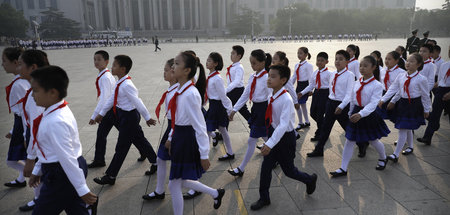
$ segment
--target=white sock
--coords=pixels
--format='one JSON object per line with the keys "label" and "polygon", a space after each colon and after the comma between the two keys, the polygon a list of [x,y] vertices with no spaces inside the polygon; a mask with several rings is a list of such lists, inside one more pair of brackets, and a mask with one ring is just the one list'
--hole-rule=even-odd
{"label": "white sock", "polygon": [[299,119],[299,124],[303,124],[302,112],[301,108],[300,108],[295,111],[297,111],[298,121]]}
{"label": "white sock", "polygon": [[213,131],[208,131],[208,135],[212,138],[215,138],[216,136],[215,132]]}
{"label": "white sock", "polygon": [[[382,143],[377,139],[378,140],[369,141],[369,142],[377,151],[379,155],[379,159],[385,160],[386,159],[386,155],[385,150],[383,143]],[[378,162],[380,165],[384,165],[384,163],[380,161]]]}
{"label": "white sock", "polygon": [[[240,170],[243,171],[253,155],[257,141],[259,140],[256,138],[249,137],[248,142],[248,147],[246,153],[242,162],[239,167]],[[237,173],[238,172],[237,169],[233,170]]]}
{"label": "white sock", "polygon": [[403,148],[407,138],[407,134],[408,130],[406,129],[399,129],[398,139],[395,151],[394,150],[394,154],[398,157]]}
{"label": "white sock", "polygon": [[190,189],[190,191],[189,189],[187,193],[191,195],[194,195],[196,191],[192,189]]}
{"label": "white sock", "polygon": [[231,145],[231,141],[227,130],[225,127],[219,127],[219,131],[222,135],[224,144],[227,152],[228,154],[233,155],[234,153]]}
{"label": "white sock", "polygon": [[167,165],[166,161],[161,159],[158,156],[157,158],[157,162],[158,166],[157,173],[157,182],[155,192],[159,194],[165,193],[164,192],[165,181],[166,175],[166,165]]}
{"label": "white sock", "polygon": [[182,215],[183,213],[183,209],[184,205],[182,191],[182,180],[180,179],[176,179],[172,180],[169,180],[168,187],[171,193],[172,203],[174,214],[175,215]]}
{"label": "white sock", "polygon": [[309,123],[308,111],[307,108],[306,103],[304,104],[300,104],[300,109],[302,110],[303,116],[305,120],[305,123]]}
{"label": "white sock", "polygon": [[202,183],[198,181],[190,180],[183,180],[182,186],[188,188],[192,190],[198,191],[204,193],[206,193],[210,195],[214,198],[215,198],[219,195],[218,194],[217,190],[205,185]]}
{"label": "white sock", "polygon": [[27,206],[31,207],[31,206],[35,205],[34,199],[30,201],[27,203]]}
{"label": "white sock", "polygon": [[[23,182],[25,181],[25,177],[23,175],[23,171],[25,164],[23,162],[19,161],[6,161],[7,166],[16,170],[19,171],[19,175],[16,181]],[[13,183],[17,183],[14,181],[10,182]]]}
{"label": "white sock", "polygon": [[414,147],[413,134],[412,130],[408,130],[407,135],[407,140],[406,142],[408,143],[408,147],[412,148]]}
{"label": "white sock", "polygon": [[33,188],[34,194],[34,200],[38,199],[38,198],[40,194],[40,190],[42,186],[43,183],[41,183],[35,188]]}
{"label": "white sock", "polygon": [[347,171],[348,165],[352,157],[353,153],[354,147],[356,144],[356,142],[355,141],[351,141],[347,139],[345,143],[345,145],[343,151],[341,167],[344,171]]}

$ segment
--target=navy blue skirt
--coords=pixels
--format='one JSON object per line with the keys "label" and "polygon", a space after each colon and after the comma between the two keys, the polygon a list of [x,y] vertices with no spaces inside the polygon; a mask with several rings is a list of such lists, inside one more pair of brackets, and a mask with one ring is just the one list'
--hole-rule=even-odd
{"label": "navy blue skirt", "polygon": [[158,147],[157,157],[161,159],[162,160],[170,160],[171,158],[168,152],[168,150],[165,146],[166,141],[167,143],[168,138],[171,128],[171,120],[168,120],[168,124],[165,132],[160,142],[159,149]]}
{"label": "navy blue skirt", "polygon": [[198,180],[203,175],[204,171],[201,165],[199,149],[195,134],[195,131],[192,126],[183,126],[175,125],[171,143],[171,166],[169,180],[178,179],[183,179]]}
{"label": "navy blue skirt", "polygon": [[[300,92],[304,89],[309,85],[309,81],[298,81],[297,83],[296,92],[298,93]],[[298,103],[301,104],[305,104],[308,99],[309,96],[306,94],[307,95],[303,95],[299,100],[298,98]]]}
{"label": "navy blue skirt", "polygon": [[19,115],[15,114],[14,115],[14,122],[12,134],[9,147],[7,160],[9,161],[13,161],[26,160],[27,156],[26,150],[25,141],[23,134],[24,132],[23,128],[22,119]]}
{"label": "navy blue skirt", "polygon": [[329,93],[329,89],[316,89],[313,94],[310,109],[310,115],[313,119],[317,119],[324,116],[328,99]]}
{"label": "navy blue skirt", "polygon": [[[357,123],[353,123],[349,121],[346,128],[346,133],[345,135],[348,140],[359,142],[365,142],[374,140],[379,139],[383,137],[387,137],[390,132],[389,128],[387,126],[382,118],[375,111],[367,116],[360,119]],[[355,105],[353,109],[352,114],[359,112],[362,108],[362,107]]]}
{"label": "navy blue skirt", "polygon": [[209,99],[209,108],[205,115],[207,128],[207,131],[214,131],[220,127],[228,127],[229,123],[228,115],[226,110],[220,100],[217,100]]}
{"label": "navy blue skirt", "polygon": [[250,118],[248,122],[250,126],[250,137],[255,138],[263,137],[267,137],[267,129],[265,121],[265,113],[267,109],[268,105],[268,104],[267,100],[263,102],[253,102],[253,104],[251,110],[251,114]]}
{"label": "navy blue skirt", "polygon": [[[394,120],[395,116],[394,118],[395,113],[395,109],[391,110],[387,110],[387,106],[390,102],[392,98],[392,96],[390,99],[383,103],[382,107],[380,109],[377,105],[376,111],[383,119],[387,119]],[[383,91],[383,96],[386,92],[387,91]]]}
{"label": "navy blue skirt", "polygon": [[418,129],[421,125],[425,125],[424,112],[423,103],[422,105],[421,97],[416,98],[412,98],[410,103],[407,98],[402,98],[396,103],[395,112],[395,128],[400,129],[407,129],[414,130]]}

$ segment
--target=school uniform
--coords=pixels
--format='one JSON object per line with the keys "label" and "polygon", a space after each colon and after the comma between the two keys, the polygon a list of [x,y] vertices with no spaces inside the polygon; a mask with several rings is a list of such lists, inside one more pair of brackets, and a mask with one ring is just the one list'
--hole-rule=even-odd
{"label": "school uniform", "polygon": [[24,145],[24,132],[27,126],[22,123],[22,117],[23,113],[21,106],[18,102],[24,97],[27,91],[31,87],[28,81],[21,78],[20,75],[16,75],[8,86],[5,87],[6,93],[6,99],[8,106],[9,112],[14,114],[14,123],[12,128],[10,132],[11,136],[8,152],[7,159],[9,161],[14,161],[25,160],[27,155],[26,152],[26,148]]}
{"label": "school uniform", "polygon": [[[354,74],[346,68],[344,70],[338,71],[333,72],[330,74],[332,78],[329,87],[331,89],[328,98],[326,106],[325,116],[321,130],[320,134],[321,134],[319,141],[315,147],[314,151],[323,153],[323,149],[326,142],[330,134],[335,121],[337,120],[343,129],[345,130],[349,120],[348,116],[349,106],[355,78]],[[335,115],[335,111],[338,106],[342,111],[340,115]]]}
{"label": "school uniform", "polygon": [[117,118],[119,127],[119,135],[114,156],[106,172],[106,175],[116,177],[127,154],[132,143],[137,147],[140,152],[144,154],[151,163],[156,163],[156,155],[151,145],[145,137],[139,122],[142,114],[146,122],[151,119],[150,114],[140,98],[138,96],[138,91],[132,82],[130,77],[126,75],[117,82],[115,87],[113,96],[111,96],[103,106],[99,114],[103,116],[112,108],[114,114]]}
{"label": "school uniform", "polygon": [[360,142],[366,142],[376,140],[387,136],[390,132],[390,131],[382,118],[375,110],[382,96],[382,84],[376,80],[374,76],[364,81],[363,78],[356,82],[353,88],[350,105],[349,113],[349,117],[356,113],[360,114],[361,118],[358,122],[355,123],[349,122],[345,130],[346,132],[346,138],[351,141]]}
{"label": "school uniform", "polygon": [[232,103],[230,99],[226,96],[224,84],[219,72],[215,71],[209,74],[207,80],[207,85],[205,95],[205,100],[209,100],[209,108],[206,114],[206,119],[207,131],[214,131],[220,127],[228,127],[229,121],[228,116],[231,112],[233,107],[232,108]]}
{"label": "school uniform", "polygon": [[427,88],[430,94],[431,92],[431,91],[434,87],[435,82],[436,66],[432,61],[432,59],[430,58],[426,60],[425,60],[423,64],[423,68],[420,72],[419,70],[420,75],[421,75],[427,78]]}
{"label": "school uniform", "polygon": [[270,202],[269,191],[272,175],[272,169],[276,162],[279,163],[285,175],[291,178],[307,184],[314,182],[315,177],[306,173],[300,171],[295,167],[294,162],[296,151],[296,137],[294,130],[296,113],[291,96],[287,92],[283,86],[279,91],[274,94],[270,99],[270,103],[266,113],[268,120],[269,139],[266,141],[265,145],[271,149],[270,153],[264,157],[261,167],[259,192],[260,194],[260,199],[266,202]]}
{"label": "school uniform", "polygon": [[[385,95],[389,88],[394,82],[399,75],[403,75],[407,72],[401,68],[397,65],[396,65],[390,69],[386,68],[380,71],[380,82],[382,83],[383,95]],[[391,91],[391,93],[386,97],[390,98],[384,102],[382,106],[382,108],[378,108],[376,109],[378,114],[384,119],[388,119],[392,118],[393,112],[392,110],[387,110],[387,106],[390,101],[394,95],[395,93],[396,92]]]}
{"label": "school uniform", "polygon": [[[302,62],[300,62],[295,65],[293,74],[286,85],[287,86],[285,86],[290,94],[294,101],[294,104],[305,104],[308,98],[308,95],[304,95],[300,98],[298,99],[297,93],[301,92],[303,90],[309,85],[309,81],[313,72],[313,68],[312,64],[311,64],[305,60]],[[294,92],[293,87],[296,82],[297,82],[297,86],[295,91]]]}
{"label": "school uniform", "polygon": [[172,121],[170,120],[172,119],[171,114],[168,110],[168,106],[170,101],[176,92],[178,87],[179,87],[179,83],[176,83],[168,88],[161,98],[159,103],[155,111],[157,117],[159,121],[159,117],[160,107],[163,101],[165,105],[166,115],[168,120],[167,127],[160,142],[159,149],[158,147],[157,157],[163,160],[170,160],[171,158],[168,152],[168,150],[165,146],[166,141],[167,142],[171,128]]}
{"label": "school uniform", "polygon": [[[106,68],[98,73],[95,84],[96,86],[98,102],[93,114],[92,113],[91,119],[94,120],[101,110],[102,107],[107,101],[114,93],[114,88],[116,84],[116,80],[111,73],[108,68]],[[107,136],[113,126],[118,127],[118,123],[115,117],[112,109],[110,109],[105,115],[99,125],[97,130],[97,134],[95,146],[95,152],[94,161],[99,162],[105,162],[106,145],[107,141]]]}
{"label": "school uniform", "polygon": [[436,88],[436,91],[432,106],[432,111],[429,116],[428,120],[428,124],[424,134],[423,139],[431,141],[434,132],[438,130],[440,126],[440,119],[443,110],[450,113],[450,101],[443,101],[442,99],[444,95],[450,91],[450,61],[449,61],[442,64],[439,71],[438,80],[438,88]]}
{"label": "school uniform", "polygon": [[267,87],[267,81],[268,75],[267,71],[265,69],[253,74],[249,78],[248,83],[243,93],[235,105],[232,110],[236,112],[242,108],[249,99],[253,102],[251,110],[251,115],[248,121],[250,128],[250,137],[255,138],[263,137],[267,137],[267,130],[265,126],[265,122],[264,118],[268,103],[268,99],[272,91],[273,90]]}
{"label": "school uniform", "polygon": [[31,160],[35,160],[37,157],[36,151],[33,148],[31,143],[33,142],[35,137],[34,136],[32,132],[34,126],[33,124],[33,120],[35,119],[41,114],[45,111],[45,108],[37,105],[32,95],[32,89],[30,88],[27,92],[21,104],[22,104],[23,118],[23,124],[27,126],[26,134],[27,148],[27,159]]}
{"label": "school uniform", "polygon": [[[243,93],[245,88],[244,87],[244,69],[241,63],[237,62],[227,67],[227,72],[226,76],[227,82],[226,92],[232,103],[232,105],[235,105]],[[239,113],[248,121],[250,118],[250,113],[248,109],[246,104],[244,104],[240,110],[239,108]]]}
{"label": "school uniform", "polygon": [[182,179],[198,180],[204,172],[200,160],[209,158],[209,139],[207,134],[206,125],[201,109],[202,104],[201,97],[193,82],[189,81],[179,87],[170,102],[168,108],[171,113],[172,118],[171,125],[171,131],[168,140],[171,141],[171,166],[169,180]]}
{"label": "school uniform", "polygon": [[322,69],[314,71],[309,82],[309,84],[306,88],[301,91],[302,95],[306,95],[314,89],[310,110],[310,116],[316,121],[317,125],[317,129],[315,133],[315,138],[320,136],[321,125],[322,126],[326,108],[326,104],[328,99],[329,93],[329,89],[331,76],[330,76],[332,72],[326,67]]}
{"label": "school uniform", "polygon": [[359,69],[360,65],[359,60],[354,57],[350,59],[348,65],[347,64],[347,69],[353,73],[355,77],[355,80],[359,80],[359,79],[361,76]]}
{"label": "school uniform", "polygon": [[33,214],[58,214],[64,211],[69,214],[88,214],[85,203],[80,197],[90,192],[85,179],[87,175],[87,165],[85,160],[82,155],[82,147],[79,138],[76,121],[67,103],[63,100],[47,108],[43,113],[33,120],[33,135],[35,138],[31,144],[34,149],[39,159],[32,172],[35,175],[41,175],[41,179],[42,187],[40,191],[40,195],[33,210]]}

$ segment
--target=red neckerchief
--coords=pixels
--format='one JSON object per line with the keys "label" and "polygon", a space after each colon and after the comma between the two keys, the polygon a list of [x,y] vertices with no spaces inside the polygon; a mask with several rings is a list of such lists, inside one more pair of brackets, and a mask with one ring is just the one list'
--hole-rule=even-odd
{"label": "red neckerchief", "polygon": [[100,78],[107,72],[111,72],[107,69],[99,75],[96,79],[95,86],[96,84],[97,93],[97,97],[99,97],[101,93],[99,85],[99,83],[98,83]]}
{"label": "red neckerchief", "polygon": [[175,123],[175,117],[177,106],[177,97],[182,94],[189,88],[192,86],[194,86],[194,82],[191,81],[191,84],[190,84],[184,89],[179,93],[178,91],[176,92],[170,101],[168,107],[168,111],[170,110],[172,120],[171,123],[171,128],[174,129]]}
{"label": "red neckerchief", "polygon": [[232,64],[228,67],[227,68],[227,73],[226,74],[229,79],[230,83],[232,82],[230,70],[233,66],[233,64]]}
{"label": "red neckerchief", "polygon": [[389,69],[386,70],[386,73],[384,78],[384,82],[386,91],[388,90],[388,82],[390,82],[390,77],[389,72],[393,72],[394,71],[398,68],[400,67],[397,65],[392,69],[392,71]]}
{"label": "red neckerchief", "polygon": [[339,72],[336,73],[332,83],[332,90],[335,95],[335,87],[337,80],[338,77],[343,74],[347,71],[348,71],[347,67],[340,75]]}
{"label": "red neckerchief", "polygon": [[266,126],[269,127],[271,125],[272,121],[272,103],[278,98],[282,95],[287,92],[285,89],[276,97],[274,99],[273,96],[270,98],[270,102],[267,108],[265,115],[265,120],[266,122],[269,121],[269,124]]}
{"label": "red neckerchief", "polygon": [[174,87],[171,89],[166,91],[162,96],[155,110],[155,113],[157,117],[159,123],[159,119],[160,109],[163,102],[164,102],[167,95],[169,93],[176,89],[176,87]]}
{"label": "red neckerchief", "polygon": [[409,87],[411,79],[415,77],[420,73],[418,71],[414,76],[410,77],[407,73],[406,75],[407,79],[404,84],[404,87],[403,88],[405,92],[406,92],[408,97],[409,103],[411,103],[411,100],[409,91]]}
{"label": "red neckerchief", "polygon": [[12,81],[9,85],[5,87],[6,93],[6,100],[8,105],[9,113],[11,113],[11,108],[9,98],[10,98],[10,94],[12,89],[13,84],[18,80],[22,78],[20,76],[18,77]]}
{"label": "red neckerchief", "polygon": [[217,75],[219,75],[219,72],[217,71],[215,71],[209,75],[206,81],[206,86],[204,99],[206,104],[206,101],[208,101],[208,94],[207,92],[209,79]]}
{"label": "red neckerchief", "polygon": [[113,111],[116,116],[117,112],[116,114],[117,111],[116,108],[118,96],[119,88],[120,86],[125,80],[130,79],[132,78],[129,76],[117,84],[115,91],[114,96]]}
{"label": "red neckerchief", "polygon": [[297,81],[299,81],[300,76],[299,75],[299,71],[300,67],[306,63],[307,62],[306,59],[303,63],[299,63],[299,65],[296,70]]}
{"label": "red neckerchief", "polygon": [[[320,69],[319,69],[316,76],[316,85],[318,85],[317,89],[320,89],[321,85],[321,81],[320,74],[321,73]],[[321,72],[324,72],[328,70],[328,68],[326,68]]]}
{"label": "red neckerchief", "polygon": [[254,78],[253,79],[251,84],[250,97],[249,95],[250,100],[252,100],[254,92],[255,92],[256,83],[257,79],[261,77],[266,74],[268,73],[266,72],[268,71],[264,70],[259,74],[261,75],[256,76],[256,74],[253,75]]}
{"label": "red neckerchief", "polygon": [[375,80],[375,77],[373,77],[366,82],[364,82],[362,76],[360,79],[360,83],[361,85],[359,89],[357,90],[356,95],[357,101],[359,106],[362,107],[361,97],[362,91],[365,85],[366,85]]}

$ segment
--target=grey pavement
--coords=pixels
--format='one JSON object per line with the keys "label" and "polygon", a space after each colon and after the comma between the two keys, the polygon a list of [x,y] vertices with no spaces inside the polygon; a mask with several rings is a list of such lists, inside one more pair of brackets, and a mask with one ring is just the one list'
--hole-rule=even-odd
{"label": "grey pavement", "polygon": [[[389,162],[384,172],[375,170],[378,156],[374,148],[368,147],[366,158],[358,158],[356,149],[350,163],[347,177],[332,179],[328,173],[340,167],[342,152],[345,139],[344,132],[336,123],[327,144],[323,158],[307,158],[306,154],[314,148],[314,143],[309,141],[316,127],[315,122],[311,120],[311,127],[300,131],[301,138],[297,142],[295,165],[302,171],[318,174],[317,190],[311,195],[307,195],[305,185],[285,176],[279,167],[273,170],[273,178],[270,191],[272,204],[258,212],[250,211],[250,205],[259,198],[258,188],[261,162],[263,158],[257,150],[246,168],[243,178],[236,178],[228,174],[225,170],[239,165],[245,153],[249,131],[243,118],[237,113],[235,120],[231,122],[229,132],[237,159],[227,162],[216,161],[225,151],[222,143],[213,149],[211,144],[210,157],[211,167],[199,181],[214,188],[224,187],[226,191],[221,208],[217,210],[213,209],[213,199],[205,194],[184,202],[184,214],[191,214],[442,214],[450,214],[450,128],[448,116],[441,117],[441,129],[436,133],[430,146],[419,143],[415,139],[423,135],[424,126],[415,131],[414,140],[415,144],[414,153],[407,156],[401,155],[398,163]],[[164,200],[145,201],[140,197],[155,190],[157,175],[145,176],[144,172],[150,167],[149,161],[137,162],[139,154],[136,148],[132,147],[119,173],[115,186],[102,186],[93,182],[94,177],[102,176],[107,167],[89,170],[87,181],[89,188],[100,197],[99,214],[173,214],[170,192],[166,185],[166,195]],[[161,44],[162,52],[153,53],[153,46],[131,47],[105,47],[112,57],[118,54],[129,54],[134,62],[130,75],[139,91],[139,95],[153,116],[156,105],[168,85],[163,79],[163,67],[166,60],[176,55],[179,51],[191,49],[196,51],[203,63],[210,52],[217,51],[224,57],[225,67],[230,64],[229,55],[233,42],[211,43]],[[68,72],[70,80],[69,93],[66,99],[77,120],[84,156],[88,162],[93,159],[97,126],[89,126],[88,122],[96,103],[95,77],[97,73],[93,65],[93,53],[98,49],[48,50],[50,63],[61,66]],[[292,68],[297,61],[296,57],[297,47],[307,46],[314,57],[310,61],[315,63],[315,55],[320,51],[327,51],[330,56],[329,69],[334,68],[334,53],[339,49],[343,49],[352,42],[334,42],[325,43],[303,43],[245,44],[246,53],[242,61],[246,72],[245,81],[252,71],[247,58],[252,49],[260,48],[271,53],[280,50],[285,51],[290,59]],[[19,212],[18,207],[32,199],[33,193],[31,188],[9,188],[0,185],[0,214],[31,214]],[[359,45],[364,57],[377,48],[384,55],[398,45],[403,45],[405,40],[391,39],[366,42],[353,42]],[[8,138],[0,137],[0,183],[12,181],[17,177],[17,172],[7,167],[5,162],[9,144]],[[149,128],[140,120],[145,134],[156,151],[167,121],[161,118],[161,124]],[[4,135],[12,128],[13,116],[8,115],[4,92],[0,92],[0,134]],[[398,133],[391,122],[387,122],[392,134],[381,140],[385,146],[387,154],[391,154],[396,147],[392,144],[397,138]],[[118,134],[113,128],[108,138],[106,159],[107,165],[111,161]],[[6,86],[11,80],[13,75],[7,75],[1,68],[0,77],[0,86]],[[449,38],[442,38],[438,40],[442,47],[447,47],[450,42]],[[443,55],[444,59],[448,60],[448,56]],[[222,72],[223,79],[226,72]]]}

